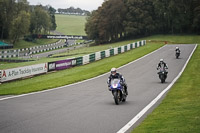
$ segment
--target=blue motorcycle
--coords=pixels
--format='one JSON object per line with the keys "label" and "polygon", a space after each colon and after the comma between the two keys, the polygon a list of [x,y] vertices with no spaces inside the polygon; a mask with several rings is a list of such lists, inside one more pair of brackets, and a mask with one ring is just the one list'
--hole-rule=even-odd
{"label": "blue motorcycle", "polygon": [[125,90],[120,81],[120,79],[112,79],[111,82],[110,88],[114,97],[115,104],[118,105],[120,101],[121,102],[125,102],[126,100],[126,95],[127,97]]}

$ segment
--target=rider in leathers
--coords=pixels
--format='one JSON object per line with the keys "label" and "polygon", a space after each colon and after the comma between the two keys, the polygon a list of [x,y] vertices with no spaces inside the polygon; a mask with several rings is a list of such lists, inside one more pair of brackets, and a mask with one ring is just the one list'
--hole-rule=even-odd
{"label": "rider in leathers", "polygon": [[163,69],[165,73],[166,79],[167,77],[167,75],[168,73],[166,69],[168,69],[168,65],[165,63],[163,59],[160,59],[160,61],[157,66],[157,70],[163,68]]}
{"label": "rider in leathers", "polygon": [[180,53],[181,52],[179,48],[180,47],[176,47],[175,51],[177,52],[175,53]]}
{"label": "rider in leathers", "polygon": [[111,92],[110,88],[110,84],[112,79],[120,79],[121,81],[121,85],[123,86],[126,93],[126,95],[128,95],[127,86],[126,82],[125,84],[125,79],[124,78],[121,74],[117,73],[117,72],[116,68],[112,68],[111,71],[111,73],[109,77],[107,82],[108,84],[109,89]]}

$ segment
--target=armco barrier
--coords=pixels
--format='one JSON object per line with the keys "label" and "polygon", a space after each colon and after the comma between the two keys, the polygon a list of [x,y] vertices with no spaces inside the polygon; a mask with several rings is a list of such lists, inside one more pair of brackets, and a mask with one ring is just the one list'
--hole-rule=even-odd
{"label": "armco barrier", "polygon": [[105,51],[101,51],[101,59],[105,58],[106,57],[105,53],[107,53]]}
{"label": "armco barrier", "polygon": [[121,53],[125,52],[124,51],[124,46],[122,46],[121,49]]}
{"label": "armco barrier", "polygon": [[89,62],[94,62],[95,60],[95,52],[94,54],[90,54],[89,57]]}
{"label": "armco barrier", "polygon": [[114,49],[110,49],[110,56],[113,56],[114,54]]}
{"label": "armco barrier", "polygon": [[84,57],[83,55],[83,65],[84,65],[89,63],[89,55],[85,55]]}
{"label": "armco barrier", "polygon": [[76,58],[76,65],[78,66],[83,65],[83,57],[80,57]]}
{"label": "armco barrier", "polygon": [[101,58],[101,52],[96,52],[95,55],[95,60],[100,60]]}
{"label": "armco barrier", "polygon": [[122,53],[121,52],[121,47],[118,47],[118,54]]}
{"label": "armco barrier", "polygon": [[118,54],[118,47],[117,47],[115,48],[114,49],[114,55]]}
{"label": "armco barrier", "polygon": [[133,49],[133,44],[130,44],[130,49]]}
{"label": "armco barrier", "polygon": [[124,50],[126,53],[127,49],[127,46],[124,46]]}
{"label": "armco barrier", "polygon": [[110,55],[110,50],[108,49],[109,50],[105,50],[105,57],[109,57]]}

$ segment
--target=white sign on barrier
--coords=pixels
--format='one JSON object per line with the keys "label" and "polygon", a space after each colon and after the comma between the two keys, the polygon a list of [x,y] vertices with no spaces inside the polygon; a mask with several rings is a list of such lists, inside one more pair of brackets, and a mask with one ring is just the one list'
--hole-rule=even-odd
{"label": "white sign on barrier", "polygon": [[101,58],[101,53],[100,52],[96,52],[95,55],[95,60],[100,60]]}
{"label": "white sign on barrier", "polygon": [[118,47],[117,47],[115,48],[114,49],[114,55],[118,54]]}
{"label": "white sign on barrier", "polygon": [[83,64],[88,64],[89,62],[89,55],[85,55],[84,57],[83,55]]}
{"label": "white sign on barrier", "polygon": [[110,55],[110,50],[108,49],[109,50],[105,50],[105,57],[109,57]]}
{"label": "white sign on barrier", "polygon": [[124,46],[121,46],[121,53],[125,52]]}
{"label": "white sign on barrier", "polygon": [[0,81],[3,82],[12,80],[21,78],[34,75],[45,73],[47,72],[47,63],[42,63],[44,64],[40,64],[28,66],[16,68],[10,69],[2,70],[1,75],[1,79]]}

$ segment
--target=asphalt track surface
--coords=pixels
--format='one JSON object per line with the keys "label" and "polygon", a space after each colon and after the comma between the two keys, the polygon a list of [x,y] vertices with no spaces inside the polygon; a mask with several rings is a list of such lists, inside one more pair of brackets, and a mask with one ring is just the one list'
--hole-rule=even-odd
{"label": "asphalt track surface", "polygon": [[[112,95],[107,89],[106,81],[109,74],[108,73],[93,79],[76,84],[58,88],[53,90],[24,96],[2,100],[0,98],[0,132],[3,133],[72,133],[114,133],[120,130],[125,125],[145,107],[161,92],[168,86],[179,73],[196,45],[166,45],[155,52],[139,60],[121,68],[118,71],[123,74],[128,85],[129,94],[126,102],[119,105],[115,105]],[[156,65],[162,57],[169,67],[168,77],[165,84],[161,84],[157,74]],[[181,50],[180,60],[175,58],[175,46],[179,46]],[[64,77],[63,80],[66,78],[71,78],[69,77]]]}

